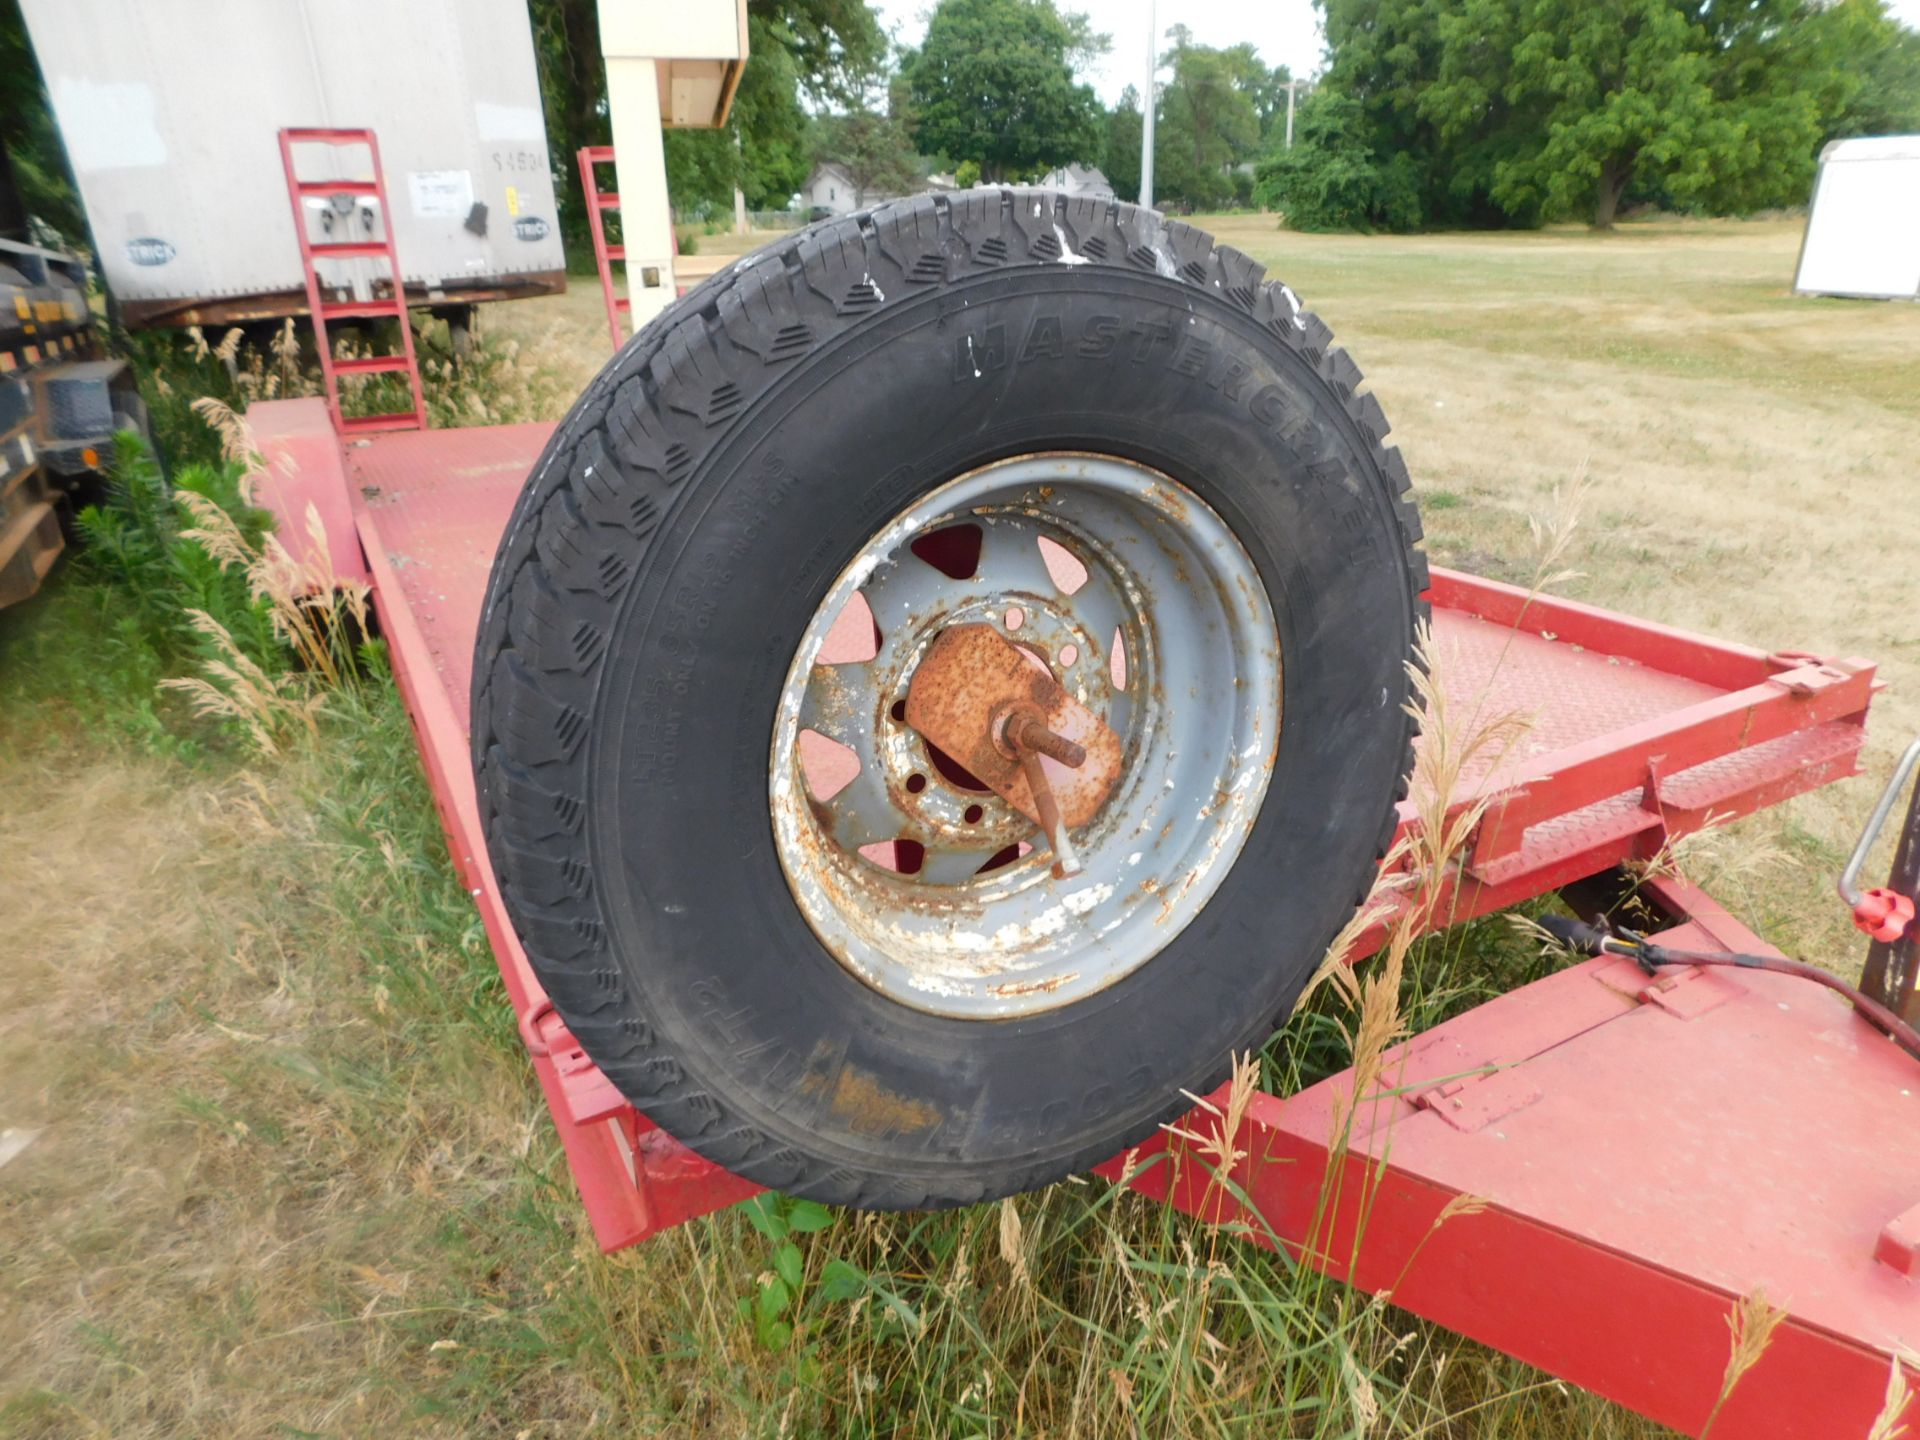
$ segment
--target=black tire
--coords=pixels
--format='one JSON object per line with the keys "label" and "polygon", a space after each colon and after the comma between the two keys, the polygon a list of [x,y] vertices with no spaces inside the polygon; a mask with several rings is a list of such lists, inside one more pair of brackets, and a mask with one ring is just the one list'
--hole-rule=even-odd
{"label": "black tire", "polygon": [[[1427,573],[1406,470],[1354,363],[1259,265],[1192,228],[1130,206],[1023,191],[976,191],[901,202],[802,231],[706,282],[631,340],[556,431],[508,525],[490,581],[473,674],[472,741],[490,853],[525,949],[564,1020],[613,1083],[665,1130],[732,1171],[790,1193],[876,1209],[965,1204],[1041,1185],[1135,1144],[1224,1077],[1231,1052],[1261,1045],[1369,887],[1411,765],[1407,666]],[[776,858],[766,789],[775,703],[800,634],[838,572],[885,522],[935,485],[993,458],[1049,449],[1103,451],[1159,467],[1208,500],[1257,562],[1281,631],[1283,728],[1271,788],[1239,859],[1204,912],[1149,963],[1097,995],[1030,1019],[985,1022],[937,1018],[890,1002],[832,959],[800,916]]]}

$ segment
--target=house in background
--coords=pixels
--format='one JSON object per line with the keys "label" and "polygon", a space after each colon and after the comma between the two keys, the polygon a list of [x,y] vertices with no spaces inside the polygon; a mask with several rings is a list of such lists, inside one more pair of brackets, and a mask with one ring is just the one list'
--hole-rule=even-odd
{"label": "house in background", "polygon": [[1116,199],[1112,186],[1102,171],[1096,167],[1072,164],[1050,171],[1039,183],[1041,188],[1060,191],[1070,196],[1106,200]]}
{"label": "house in background", "polygon": [[[835,215],[845,215],[902,197],[899,193],[875,188],[862,192],[847,169],[837,161],[820,161],[814,167],[801,190],[802,209],[808,213],[826,212]],[[934,174],[926,177],[912,193],[943,192],[957,188],[952,174]]]}
{"label": "house in background", "polygon": [[857,197],[857,188],[846,170],[836,162],[820,162],[815,165],[802,188],[803,208],[809,212],[824,210],[837,215],[848,214],[861,207]]}

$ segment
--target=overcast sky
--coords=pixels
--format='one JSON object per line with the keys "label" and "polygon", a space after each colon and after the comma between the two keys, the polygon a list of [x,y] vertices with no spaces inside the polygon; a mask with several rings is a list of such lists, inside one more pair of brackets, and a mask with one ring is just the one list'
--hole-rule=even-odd
{"label": "overcast sky", "polygon": [[[1198,42],[1218,48],[1250,40],[1270,65],[1288,64],[1296,75],[1311,75],[1321,67],[1322,49],[1318,12],[1308,0],[1157,0],[1156,26],[1162,31],[1176,23],[1188,24]],[[1143,85],[1148,47],[1148,0],[1056,0],[1062,10],[1082,10],[1091,17],[1095,29],[1112,36],[1112,50],[1087,77],[1109,105],[1128,84]],[[885,22],[903,44],[917,44],[923,35],[933,0],[876,0]],[[1890,0],[1890,10],[1908,24],[1920,29],[1920,0]]]}

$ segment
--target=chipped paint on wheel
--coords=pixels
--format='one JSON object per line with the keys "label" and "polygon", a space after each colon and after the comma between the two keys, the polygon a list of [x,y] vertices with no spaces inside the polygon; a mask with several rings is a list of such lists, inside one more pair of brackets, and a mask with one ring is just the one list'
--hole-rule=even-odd
{"label": "chipped paint on wheel", "polygon": [[[899,1002],[934,1014],[985,1020],[1038,1013],[1083,999],[1149,963],[1199,912],[1230,870],[1261,811],[1278,750],[1280,655],[1270,604],[1251,560],[1217,514],[1171,476],[1109,457],[1057,452],[996,463],[950,481],[881,529],[837,579],[796,649],[776,719],[768,789],[775,847],[795,900],[823,945],[852,975]],[[930,767],[923,735],[889,713],[942,633],[967,625],[999,625],[1003,639],[1046,659],[1072,643],[1078,658],[1050,691],[1062,706],[1087,712],[1118,738],[1122,757],[1102,802],[1069,830],[1086,869],[1070,881],[1051,878],[1051,851],[1029,816],[995,792],[957,789]],[[797,758],[797,734],[813,727],[860,752],[861,776],[823,802],[808,793]],[[867,663],[818,665],[825,633],[855,591],[863,593],[881,631],[880,653]],[[959,522],[981,527],[983,555],[975,577],[953,582],[910,554],[914,537]],[[910,839],[926,847],[926,869],[898,875],[857,853],[871,839]],[[1089,578],[1068,597],[1038,562],[1037,536],[1061,545],[1085,566]],[[976,875],[971,859],[1028,840],[1031,854]],[[1109,676],[1109,641],[1116,625],[1128,652],[1125,689]],[[1007,628],[1008,606],[1022,609],[1023,625]]]}

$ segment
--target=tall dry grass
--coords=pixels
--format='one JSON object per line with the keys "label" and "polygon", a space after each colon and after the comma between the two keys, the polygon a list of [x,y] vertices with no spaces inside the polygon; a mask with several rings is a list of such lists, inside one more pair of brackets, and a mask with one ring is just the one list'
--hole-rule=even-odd
{"label": "tall dry grass", "polygon": [[[171,495],[191,523],[180,527],[167,543],[196,546],[224,573],[242,577],[247,595],[292,663],[247,654],[223,620],[194,605],[182,607],[189,627],[207,643],[197,675],[167,677],[160,689],[184,695],[199,715],[234,723],[258,750],[275,755],[288,731],[316,733],[315,718],[329,693],[358,683],[357,647],[367,628],[369,591],[365,583],[337,576],[332,570],[326,529],[316,506],[307,505],[304,558],[296,558],[275,532],[247,527],[236,512],[207,493],[181,487]],[[265,467],[243,418],[218,399],[201,397],[191,407],[220,439],[223,459],[238,470],[238,499],[243,511],[252,508],[254,479]]]}
{"label": "tall dry grass", "polygon": [[[242,415],[255,402],[316,396],[325,392],[311,331],[288,318],[263,340],[233,326],[213,341],[197,326],[179,333],[151,332],[134,337],[133,346],[156,436],[163,451],[174,461],[212,461],[217,453],[196,411],[196,402],[210,398]],[[573,350],[558,326],[495,325],[484,306],[472,332],[472,344],[457,353],[447,324],[419,310],[410,315],[429,423],[440,428],[559,419],[577,396]],[[404,377],[390,374],[351,374],[338,377],[343,410],[349,416],[409,410],[412,398]],[[341,326],[330,338],[335,358],[348,359],[395,353],[400,343],[391,322],[363,331]]]}
{"label": "tall dry grass", "polygon": [[1888,1382],[1882,1406],[1868,1432],[1866,1440],[1899,1440],[1910,1433],[1910,1426],[1905,1422],[1912,1401],[1913,1391],[1907,1372],[1920,1370],[1920,1357],[1902,1350],[1890,1362]]}
{"label": "tall dry grass", "polygon": [[1726,1404],[1744,1378],[1763,1358],[1779,1325],[1786,1317],[1787,1312],[1768,1301],[1763,1291],[1757,1290],[1736,1300],[1727,1317],[1730,1345],[1729,1356],[1715,1401],[1701,1429],[1701,1440],[1712,1434]]}

